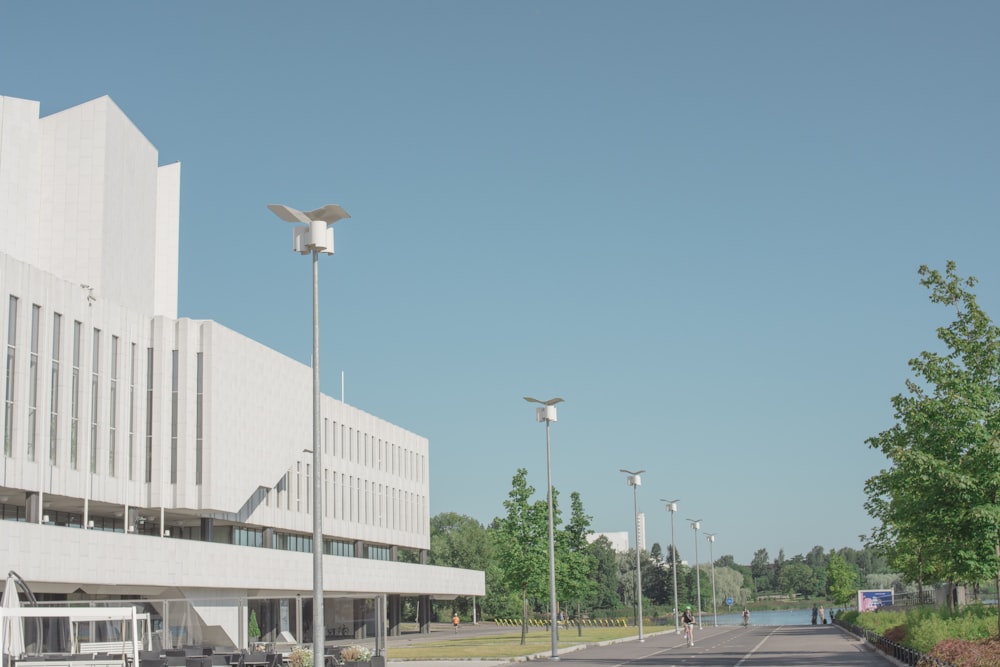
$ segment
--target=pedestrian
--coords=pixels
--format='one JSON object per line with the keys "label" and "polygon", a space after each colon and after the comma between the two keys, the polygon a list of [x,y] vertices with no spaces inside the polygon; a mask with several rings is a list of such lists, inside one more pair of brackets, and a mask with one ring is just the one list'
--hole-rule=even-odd
{"label": "pedestrian", "polygon": [[690,606],[686,606],[682,614],[681,618],[685,631],[686,642],[688,646],[694,646],[694,631],[695,617],[694,617]]}
{"label": "pedestrian", "polygon": [[813,625],[817,625],[818,612],[819,614],[817,605],[814,604],[812,610],[811,622]]}
{"label": "pedestrian", "polygon": [[453,615],[452,620],[454,631],[457,632],[459,628],[460,620],[460,618],[456,611]]}
{"label": "pedestrian", "polygon": [[826,624],[827,622],[825,615],[825,611],[823,606],[819,606],[818,613],[821,625],[822,624]]}

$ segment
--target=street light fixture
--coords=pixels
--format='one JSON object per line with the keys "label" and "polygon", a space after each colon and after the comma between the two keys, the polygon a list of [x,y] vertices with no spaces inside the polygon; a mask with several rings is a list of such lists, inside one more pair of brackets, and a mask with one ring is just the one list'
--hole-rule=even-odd
{"label": "street light fixture", "polygon": [[318,284],[318,257],[320,253],[332,255],[334,251],[334,238],[332,225],[339,220],[351,217],[344,209],[337,205],[330,204],[314,210],[305,212],[283,205],[272,204],[267,207],[278,217],[286,222],[297,223],[293,230],[293,250],[302,254],[312,254],[312,370],[313,430],[312,444],[313,466],[312,484],[313,540],[313,652],[314,664],[323,665],[325,650],[324,592],[323,575],[322,483],[322,465],[320,401],[319,312]]}
{"label": "street light fixture", "polygon": [[554,545],[553,502],[551,468],[550,423],[557,421],[557,411],[554,405],[563,402],[563,398],[554,398],[543,401],[525,395],[524,400],[542,405],[536,409],[536,421],[546,423],[546,451],[547,473],[549,562],[551,644],[551,656],[552,660],[558,660],[558,635]]}
{"label": "street light fixture", "polygon": [[697,592],[698,622],[698,626],[699,630],[702,629],[702,617],[700,586],[700,573],[698,553],[698,531],[700,527],[700,523],[701,519],[690,519],[689,517],[688,521],[691,522],[692,529],[694,530],[696,553],[696,563],[695,568],[696,572]]}
{"label": "street light fixture", "polygon": [[676,633],[680,635],[680,629],[678,613],[677,584],[677,564],[675,540],[675,530],[674,519],[678,508],[677,503],[679,499],[669,500],[661,499],[661,502],[665,502],[667,511],[671,513],[671,543],[673,590],[675,629]]}
{"label": "street light fixture", "polygon": [[711,573],[712,571],[712,595],[713,605],[714,627],[718,627],[717,616],[716,591],[715,582],[715,572],[713,548],[716,534],[705,533],[705,534],[710,546],[710,559],[712,566]]}
{"label": "street light fixture", "polygon": [[637,501],[637,490],[641,483],[641,475],[646,470],[634,471],[623,469],[619,471],[627,474],[627,484],[633,488],[636,553],[636,590],[637,604],[638,638],[639,642],[644,642],[643,629],[642,594],[641,575],[640,550],[639,537],[639,527]]}

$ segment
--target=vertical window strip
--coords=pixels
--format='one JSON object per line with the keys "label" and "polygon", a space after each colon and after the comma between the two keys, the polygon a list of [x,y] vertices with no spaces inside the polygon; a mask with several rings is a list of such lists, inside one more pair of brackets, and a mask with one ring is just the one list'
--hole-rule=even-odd
{"label": "vertical window strip", "polygon": [[59,379],[61,335],[61,314],[54,312],[53,319],[50,401],[49,456],[49,465],[55,465],[58,457],[57,442],[59,407]]}
{"label": "vertical window strip", "polygon": [[195,463],[195,481],[196,485],[201,485],[203,481],[203,424],[204,402],[204,357],[202,352],[196,353],[196,362],[197,366],[196,373],[196,440]]}
{"label": "vertical window strip", "polygon": [[179,394],[179,351],[175,348],[172,352],[171,393],[171,439],[170,462],[170,484],[176,484],[178,475],[178,439],[179,435],[178,430]]}
{"label": "vertical window strip", "polygon": [[119,371],[119,337],[113,335],[111,339],[110,362],[109,412],[108,439],[108,454],[109,476],[116,477],[117,414],[117,406],[118,394],[117,390]]}
{"label": "vertical window strip", "polygon": [[296,512],[302,512],[302,462],[296,462],[295,477],[295,508]]}
{"label": "vertical window strip", "polygon": [[27,460],[36,461],[36,455],[39,369],[39,348],[41,307],[34,303],[32,307],[29,346],[28,407],[27,434]]}
{"label": "vertical window strip", "polygon": [[131,342],[130,348],[129,408],[128,425],[128,447],[126,465],[126,480],[133,481],[133,470],[135,451],[136,392],[137,345]]}
{"label": "vertical window strip", "polygon": [[147,348],[146,377],[146,412],[145,465],[145,483],[152,483],[153,450],[153,405],[154,387],[153,380],[154,348]]}
{"label": "vertical window strip", "polygon": [[79,422],[80,411],[81,371],[80,367],[82,343],[82,323],[74,320],[73,339],[70,418],[71,422],[70,435],[70,467],[74,470],[79,469],[78,458]]}
{"label": "vertical window strip", "polygon": [[8,318],[7,345],[5,379],[5,408],[4,431],[4,454],[10,458],[13,454],[14,397],[15,383],[16,337],[18,305],[18,298],[12,295],[9,297]]}
{"label": "vertical window strip", "polygon": [[94,327],[93,334],[91,380],[91,416],[89,469],[91,473],[97,473],[98,417],[99,395],[100,344],[100,330]]}
{"label": "vertical window strip", "polygon": [[309,514],[312,513],[312,487],[311,466],[308,462],[305,467],[306,468],[305,483],[305,513]]}

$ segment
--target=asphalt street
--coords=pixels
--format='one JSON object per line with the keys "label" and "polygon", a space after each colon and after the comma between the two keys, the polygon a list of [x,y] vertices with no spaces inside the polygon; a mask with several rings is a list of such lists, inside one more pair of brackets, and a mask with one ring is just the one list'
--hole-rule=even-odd
{"label": "asphalt street", "polygon": [[[443,660],[397,661],[391,660],[391,646],[408,641],[421,641],[419,637],[389,638],[390,667],[491,667],[524,661],[543,661],[564,663],[569,667],[794,667],[885,667],[899,663],[875,651],[863,640],[833,625],[816,626],[732,626],[706,627],[696,633],[695,647],[687,647],[683,638],[671,630],[646,634],[642,643],[635,638],[597,645],[560,649],[557,661],[547,652],[513,660]],[[487,623],[481,627],[464,625],[459,632],[492,632]],[[434,632],[420,637],[444,638],[441,633]]]}

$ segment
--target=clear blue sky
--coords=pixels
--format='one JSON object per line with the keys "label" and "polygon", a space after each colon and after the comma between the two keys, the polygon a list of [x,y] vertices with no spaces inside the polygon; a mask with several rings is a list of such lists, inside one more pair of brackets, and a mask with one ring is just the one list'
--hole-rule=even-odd
{"label": "clear blue sky", "polygon": [[863,441],[893,424],[890,397],[903,390],[910,358],[937,345],[933,330],[951,319],[918,284],[917,268],[955,259],[961,273],[978,275],[980,302],[1000,319],[1000,40],[997,2],[615,2],[559,1],[235,2],[69,2],[0,0],[0,94],[39,100],[44,115],[108,94],[159,150],[162,163],[182,161],[180,315],[212,319],[307,364],[311,350],[310,261],[290,251],[291,228],[265,209],[274,201],[305,209],[338,202],[354,217],[336,225],[336,255],[321,260],[323,390],[339,397],[343,370],[348,403],[430,438],[432,513],[457,511],[486,523],[500,514],[518,466],[544,499],[546,434],[522,396],[565,397],[552,431],[553,482],[563,495],[579,490],[597,531],[632,531],[632,492],[618,468],[646,469],[638,503],[647,516],[648,543],[670,544],[670,519],[659,498],[681,498],[677,542],[681,557],[693,561],[695,537],[683,518],[702,518],[704,531],[719,533],[713,551],[747,564],[759,547],[791,557],[815,547],[858,547],[873,523],[863,510],[863,482],[886,462]]}

